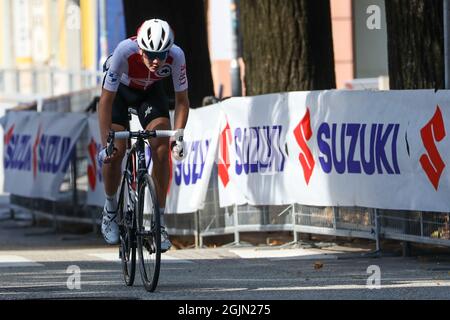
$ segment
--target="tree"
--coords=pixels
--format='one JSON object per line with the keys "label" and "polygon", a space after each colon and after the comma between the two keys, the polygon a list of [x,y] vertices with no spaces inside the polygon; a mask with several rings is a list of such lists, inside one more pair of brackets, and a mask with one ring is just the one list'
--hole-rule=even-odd
{"label": "tree", "polygon": [[[136,35],[137,30],[144,20],[152,18],[159,18],[167,21],[171,26],[175,33],[175,43],[181,47],[185,53],[186,58],[189,83],[189,96],[192,108],[201,106],[203,98],[214,94],[207,37],[206,21],[204,4],[204,0],[154,0],[150,1],[130,0],[123,0],[127,33],[128,37]],[[169,97],[173,97],[173,86],[171,80],[167,79],[165,82],[165,87]]]}
{"label": "tree", "polygon": [[[390,85],[391,89],[443,89],[445,80],[444,67],[443,9],[443,0],[389,0],[385,1],[388,39],[388,52]],[[403,220],[403,233],[409,234],[414,225],[410,220]],[[406,257],[410,252],[409,242],[403,242],[403,253]],[[406,214],[407,218],[414,219],[416,212]],[[405,212],[398,214],[405,219]]]}
{"label": "tree", "polygon": [[385,2],[386,8],[387,29],[388,37],[388,50],[390,85],[391,89],[424,89],[429,88],[444,89],[444,56],[443,33],[443,0],[390,0]]}
{"label": "tree", "polygon": [[240,0],[240,25],[241,29],[243,58],[245,65],[245,87],[248,95],[254,95],[277,92],[304,90],[315,90],[335,88],[335,78],[330,6],[329,0]]}

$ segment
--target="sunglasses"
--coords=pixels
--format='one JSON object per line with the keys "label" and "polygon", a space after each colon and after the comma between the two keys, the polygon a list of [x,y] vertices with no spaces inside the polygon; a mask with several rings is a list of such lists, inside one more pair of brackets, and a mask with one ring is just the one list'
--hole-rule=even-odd
{"label": "sunglasses", "polygon": [[157,59],[161,60],[165,60],[166,59],[168,55],[168,51],[160,52],[152,52],[144,51],[145,55],[149,58],[147,59],[153,60]]}

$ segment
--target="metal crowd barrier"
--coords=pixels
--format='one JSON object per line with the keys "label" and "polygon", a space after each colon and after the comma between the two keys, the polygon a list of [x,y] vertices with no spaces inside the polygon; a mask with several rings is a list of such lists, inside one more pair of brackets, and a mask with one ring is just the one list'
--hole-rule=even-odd
{"label": "metal crowd barrier", "polygon": [[376,241],[377,250],[381,249],[381,239],[387,239],[450,247],[450,213],[418,212],[402,211],[355,207],[320,207],[297,204],[286,206],[253,206],[249,205],[220,208],[218,198],[217,170],[214,169],[211,176],[204,209],[192,214],[168,214],[166,218],[170,234],[177,235],[192,235],[198,239],[197,246],[202,246],[204,237],[231,234],[234,238],[233,244],[240,244],[240,234],[244,232],[275,232],[288,231],[292,232],[292,243],[298,243],[300,233],[352,238],[362,238]]}
{"label": "metal crowd barrier", "polygon": [[[80,137],[78,141],[69,166],[56,201],[52,201],[41,199],[23,197],[15,195],[10,195],[10,202],[12,211],[11,215],[14,219],[14,211],[19,211],[25,209],[32,214],[33,221],[40,218],[52,221],[54,228],[58,229],[61,224],[91,224],[94,231],[101,222],[101,210],[98,214],[98,209],[90,206],[86,206],[86,201],[88,188],[87,175],[87,165],[88,161],[85,150],[88,144],[89,132],[86,130]],[[87,105],[99,94],[99,87],[91,87],[78,91],[48,98],[43,98],[38,101],[29,102],[25,105],[19,102],[19,110],[49,111],[58,112],[81,112],[85,110]]]}

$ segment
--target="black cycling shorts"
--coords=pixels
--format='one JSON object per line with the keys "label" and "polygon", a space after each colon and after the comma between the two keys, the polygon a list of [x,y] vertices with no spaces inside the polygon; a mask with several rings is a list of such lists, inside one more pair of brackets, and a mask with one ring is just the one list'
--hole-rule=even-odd
{"label": "black cycling shorts", "polygon": [[147,90],[134,89],[120,83],[120,85],[113,103],[112,112],[112,123],[120,125],[129,129],[128,108],[133,108],[137,110],[139,119],[141,126],[145,129],[150,122],[158,118],[164,117],[170,119],[169,112],[169,103],[164,91],[163,85],[161,81],[155,83]]}

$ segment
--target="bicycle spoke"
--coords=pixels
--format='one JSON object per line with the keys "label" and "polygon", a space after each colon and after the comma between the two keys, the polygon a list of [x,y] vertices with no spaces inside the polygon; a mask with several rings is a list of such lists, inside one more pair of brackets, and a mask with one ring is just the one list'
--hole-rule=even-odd
{"label": "bicycle spoke", "polygon": [[125,282],[127,286],[132,286],[134,282],[135,276],[136,254],[136,247],[133,245],[135,228],[133,224],[133,203],[131,198],[130,200],[130,190],[129,177],[125,174],[122,181],[119,196],[119,211],[120,241],[120,256],[122,263],[122,269]]}
{"label": "bicycle spoke", "polygon": [[[146,290],[151,292],[155,290],[158,282],[160,269],[161,247],[161,242],[160,233],[154,231],[160,229],[159,207],[153,183],[150,176],[146,175],[144,181],[139,188],[138,213],[138,249],[140,264],[141,276]],[[146,204],[150,212],[143,212]]]}

